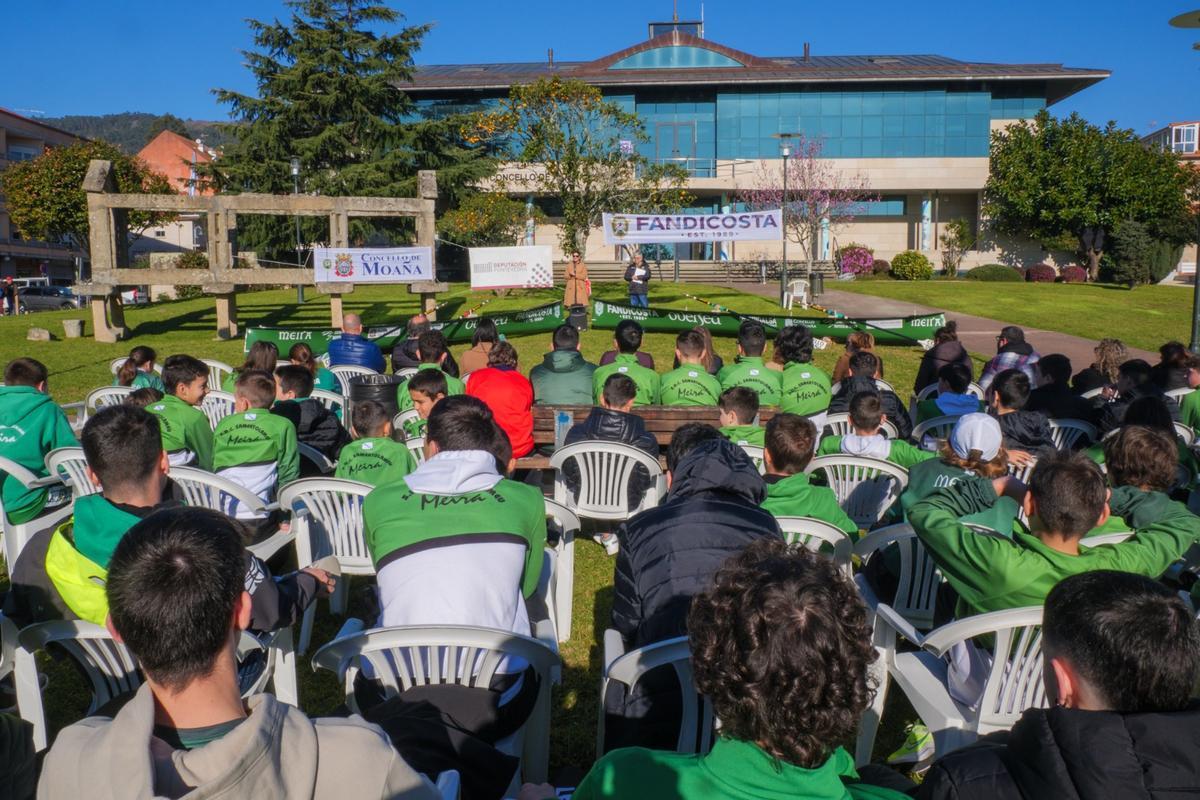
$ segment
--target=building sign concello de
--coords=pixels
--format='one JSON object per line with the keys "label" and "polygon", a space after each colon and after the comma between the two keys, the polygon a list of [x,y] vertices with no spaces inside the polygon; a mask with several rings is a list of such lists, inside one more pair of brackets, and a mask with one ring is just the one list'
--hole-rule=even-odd
{"label": "building sign concello de", "polygon": [[404,248],[314,248],[315,283],[409,283],[435,280],[431,247],[408,247]]}
{"label": "building sign concello de", "polygon": [[614,214],[606,213],[602,215],[605,245],[702,241],[782,241],[782,210],[777,210],[725,213],[717,214]]}

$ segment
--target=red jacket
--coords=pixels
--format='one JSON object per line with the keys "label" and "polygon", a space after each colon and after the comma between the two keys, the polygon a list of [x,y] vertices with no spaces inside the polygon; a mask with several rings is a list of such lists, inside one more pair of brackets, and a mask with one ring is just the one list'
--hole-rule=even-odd
{"label": "red jacket", "polygon": [[488,367],[471,372],[466,387],[466,394],[480,399],[490,408],[498,425],[508,436],[515,458],[523,457],[533,451],[533,419],[532,415],[533,391],[532,385],[526,377],[514,369],[506,368]]}

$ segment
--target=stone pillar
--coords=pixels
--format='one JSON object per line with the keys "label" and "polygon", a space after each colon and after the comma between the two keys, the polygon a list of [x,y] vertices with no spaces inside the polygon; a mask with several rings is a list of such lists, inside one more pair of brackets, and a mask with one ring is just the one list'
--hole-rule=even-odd
{"label": "stone pillar", "polygon": [[229,339],[236,338],[238,334],[237,304],[234,285],[230,283],[204,285],[202,289],[205,293],[214,295],[217,315],[217,334],[220,339]]}
{"label": "stone pillar", "polygon": [[121,295],[119,291],[115,291],[110,295],[108,299],[109,321],[112,328],[116,333],[119,339],[128,337],[128,328],[125,321],[123,303]]}
{"label": "stone pillar", "polygon": [[99,342],[110,343],[116,343],[120,338],[120,333],[109,326],[107,316],[107,297],[103,295],[92,295],[90,302],[92,317],[94,339]]}
{"label": "stone pillar", "polygon": [[331,325],[334,329],[340,330],[342,325],[342,320],[344,315],[343,308],[343,299],[341,294],[330,294],[330,303]]}

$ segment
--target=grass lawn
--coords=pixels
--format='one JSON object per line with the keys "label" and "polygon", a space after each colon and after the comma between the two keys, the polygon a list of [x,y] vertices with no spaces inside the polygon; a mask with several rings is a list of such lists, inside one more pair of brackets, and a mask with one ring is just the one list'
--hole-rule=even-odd
{"label": "grass lawn", "polygon": [[1192,294],[1188,287],[1164,286],[1145,286],[1130,290],[1125,287],[1107,284],[999,283],[958,280],[909,281],[871,280],[831,283],[829,288],[896,299],[998,320],[1022,326],[1057,331],[1092,339],[1115,337],[1134,347],[1154,351],[1168,340],[1189,341],[1191,328]]}
{"label": "grass lawn", "polygon": [[[109,362],[137,344],[154,346],[161,359],[179,351],[240,364],[241,341],[221,341],[215,338],[215,312],[211,298],[158,304],[126,311],[132,338],[109,346],[89,339],[27,342],[24,335],[30,326],[46,327],[61,338],[61,319],[84,317],[82,312],[46,312],[28,316],[0,318],[0,361],[24,354],[39,359],[51,369],[51,392],[61,402],[83,399],[91,389],[111,383]],[[587,538],[577,544],[572,640],[562,646],[563,684],[555,689],[551,741],[551,772],[564,768],[586,769],[594,759],[602,633],[610,618],[614,560]],[[241,294],[239,298],[241,325],[329,326],[328,299],[319,296],[297,307],[293,289]],[[651,294],[655,306],[702,311],[706,307],[681,295],[681,290],[744,312],[777,313],[775,302],[721,286],[659,284]],[[401,287],[362,287],[346,298],[346,310],[361,313],[368,324],[392,322],[415,312],[418,302]],[[46,697],[52,732],[80,718],[86,707],[86,691],[74,671],[62,664],[48,664],[51,686]],[[327,714],[341,703],[341,690],[331,672],[312,673],[303,657],[298,670],[303,708],[311,714]],[[880,347],[887,376],[906,400],[922,354],[917,347]],[[902,741],[901,724],[913,716],[898,692],[893,692],[876,752],[886,755]],[[528,289],[492,301],[480,311],[485,313],[533,306],[560,298],[560,292]],[[549,335],[513,337],[523,372],[539,362],[549,346]],[[643,349],[651,353],[662,372],[671,367],[674,334],[647,334]],[[594,361],[612,345],[612,331],[590,329],[582,335],[584,356]],[[340,624],[321,603],[311,649],[333,638]],[[450,294],[452,315],[472,307],[489,296],[457,285]],[[595,286],[597,299],[620,302],[625,298],[624,283]],[[830,371],[843,348],[838,344],[815,354],[816,364]],[[362,615],[361,589],[367,583],[359,579],[351,589],[350,615]],[[717,351],[729,362],[737,350],[731,338],[716,339]],[[7,578],[0,573],[0,589],[6,588]],[[470,345],[455,345],[456,355]]]}

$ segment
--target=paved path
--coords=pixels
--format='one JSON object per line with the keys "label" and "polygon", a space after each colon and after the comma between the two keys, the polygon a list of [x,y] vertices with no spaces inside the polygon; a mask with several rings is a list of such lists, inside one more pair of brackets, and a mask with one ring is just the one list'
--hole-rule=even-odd
{"label": "paved path", "polygon": [[[817,299],[820,305],[839,311],[850,317],[892,317],[936,313],[944,310],[909,302],[827,288],[825,292]],[[1024,328],[1027,340],[1039,354],[1061,353],[1069,356],[1074,371],[1079,371],[1093,362],[1096,341],[1063,333],[1033,328]],[[959,339],[969,351],[983,355],[993,354],[996,349],[996,338],[1001,328],[1011,323],[945,310],[946,318],[957,322]],[[770,297],[778,297],[778,286],[770,284],[740,284],[735,288]],[[1158,362],[1158,354],[1130,348],[1130,358],[1142,358],[1153,364]]]}

